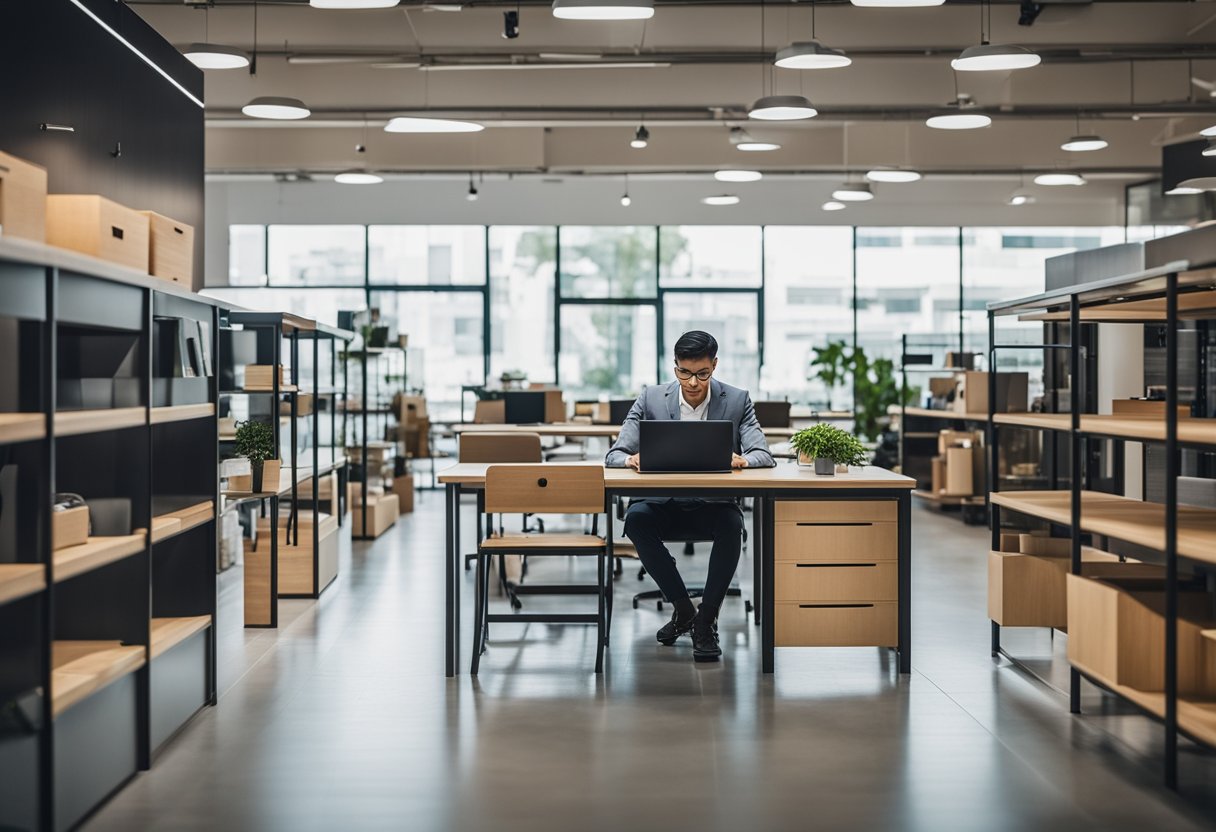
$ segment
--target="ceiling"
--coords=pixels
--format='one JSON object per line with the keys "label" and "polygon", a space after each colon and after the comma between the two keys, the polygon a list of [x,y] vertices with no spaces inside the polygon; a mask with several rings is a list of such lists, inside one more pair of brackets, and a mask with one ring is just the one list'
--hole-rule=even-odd
{"label": "ceiling", "polygon": [[[1046,2],[1031,26],[1017,25],[1025,3],[993,2],[990,10],[992,43],[1021,43],[1044,56],[1040,67],[1005,73],[954,73],[949,59],[980,40],[981,4],[955,1],[932,9],[861,9],[844,2],[662,2],[648,22],[578,22],[553,19],[546,2],[470,2],[456,11],[440,11],[418,4],[377,11],[329,11],[310,8],[305,0],[264,0],[255,6],[250,0],[216,0],[211,4],[164,0],[127,0],[131,6],[175,45],[206,40],[257,51],[256,75],[245,69],[207,72],[207,171],[216,176],[301,172],[321,175],[359,166],[400,175],[480,172],[495,175],[671,177],[745,166],[788,177],[835,177],[879,166],[910,166],[955,188],[960,178],[1017,183],[1040,172],[1070,168],[1107,184],[1149,179],[1160,166],[1160,147],[1216,123],[1216,100],[1200,82],[1216,81],[1216,2]],[[778,48],[811,38],[813,14],[815,37],[855,59],[848,68],[812,71],[773,69],[770,59]],[[804,93],[821,112],[814,120],[776,125],[747,120],[748,104],[765,93]],[[390,135],[380,129],[390,116],[422,113],[476,119],[488,129],[468,135]],[[923,120],[956,97],[956,87],[995,121],[977,132],[927,129]],[[314,112],[305,122],[266,122],[241,116],[242,104],[263,95],[300,97]],[[735,124],[783,144],[775,153],[741,153],[730,145],[727,130]],[[1111,147],[1091,154],[1063,152],[1059,143],[1077,132],[1102,134]],[[503,12],[520,10],[520,37],[503,39]],[[637,125],[644,122],[652,136],[642,151],[628,146]],[[1093,199],[1110,199],[1110,188],[1098,188]]]}

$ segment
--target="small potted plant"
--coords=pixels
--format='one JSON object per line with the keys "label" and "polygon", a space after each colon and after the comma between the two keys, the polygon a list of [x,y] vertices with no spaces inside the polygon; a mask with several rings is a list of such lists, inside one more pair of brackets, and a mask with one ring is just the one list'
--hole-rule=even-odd
{"label": "small potted plant", "polygon": [[236,453],[250,461],[252,477],[252,492],[257,493],[262,492],[265,474],[269,472],[274,486],[277,491],[279,468],[279,461],[275,455],[274,432],[269,424],[253,420],[248,420],[237,424],[235,438]]}
{"label": "small potted plant", "polygon": [[791,439],[791,445],[798,451],[800,465],[813,460],[816,475],[833,475],[838,467],[856,466],[866,464],[866,452],[861,442],[850,433],[825,422],[820,422],[795,433]]}

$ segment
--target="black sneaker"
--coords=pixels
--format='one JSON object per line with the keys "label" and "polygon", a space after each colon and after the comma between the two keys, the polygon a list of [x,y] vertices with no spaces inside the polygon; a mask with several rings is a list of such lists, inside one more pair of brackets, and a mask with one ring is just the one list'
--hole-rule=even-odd
{"label": "black sneaker", "polygon": [[716,615],[710,615],[702,608],[698,612],[692,623],[693,656],[696,662],[714,662],[718,661],[722,653],[719,642]]}
{"label": "black sneaker", "polygon": [[681,617],[678,609],[673,612],[671,620],[657,631],[656,638],[659,643],[668,646],[673,646],[679,637],[691,631],[696,615],[695,611],[685,617]]}

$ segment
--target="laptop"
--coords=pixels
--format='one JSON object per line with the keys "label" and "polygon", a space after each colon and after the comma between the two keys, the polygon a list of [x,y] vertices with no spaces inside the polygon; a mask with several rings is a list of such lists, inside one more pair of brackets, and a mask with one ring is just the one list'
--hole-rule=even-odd
{"label": "laptop", "polygon": [[665,421],[645,420],[640,422],[640,439],[639,443],[640,469],[642,473],[730,473],[734,440],[734,423],[728,420]]}
{"label": "laptop", "polygon": [[530,425],[538,425],[545,422],[545,395],[543,391],[509,391],[504,394],[504,420],[505,424]]}

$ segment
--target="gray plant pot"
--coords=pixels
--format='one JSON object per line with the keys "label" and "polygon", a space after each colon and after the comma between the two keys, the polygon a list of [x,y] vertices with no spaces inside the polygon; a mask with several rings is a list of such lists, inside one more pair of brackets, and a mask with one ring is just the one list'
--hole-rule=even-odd
{"label": "gray plant pot", "polygon": [[817,457],[814,461],[814,471],[816,475],[835,476],[835,464],[831,459],[827,458]]}

